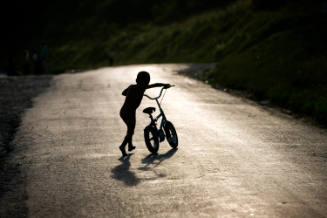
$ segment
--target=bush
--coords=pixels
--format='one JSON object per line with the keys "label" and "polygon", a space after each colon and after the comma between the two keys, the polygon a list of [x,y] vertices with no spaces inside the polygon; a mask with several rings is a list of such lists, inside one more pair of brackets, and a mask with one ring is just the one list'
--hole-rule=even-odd
{"label": "bush", "polygon": [[271,1],[263,0],[252,0],[252,6],[254,9],[273,10],[280,8],[279,7],[286,1],[280,0],[275,0]]}

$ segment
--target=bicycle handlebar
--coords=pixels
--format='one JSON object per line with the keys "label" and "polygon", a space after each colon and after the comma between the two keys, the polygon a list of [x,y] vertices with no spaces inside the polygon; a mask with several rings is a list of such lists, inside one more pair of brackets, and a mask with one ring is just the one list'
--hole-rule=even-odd
{"label": "bicycle handlebar", "polygon": [[[165,90],[165,87],[164,87],[162,87],[160,91],[160,93],[157,97],[153,97],[153,98],[149,96],[146,94],[143,95],[150,99],[153,100],[159,99],[161,96],[164,88]],[[175,85],[171,85],[171,86],[167,88],[167,89],[174,86]]]}

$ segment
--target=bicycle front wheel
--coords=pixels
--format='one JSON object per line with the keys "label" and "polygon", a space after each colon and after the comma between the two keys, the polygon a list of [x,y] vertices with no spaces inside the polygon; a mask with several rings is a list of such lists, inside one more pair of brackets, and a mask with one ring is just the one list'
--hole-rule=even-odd
{"label": "bicycle front wheel", "polygon": [[157,153],[157,152],[159,148],[159,137],[157,129],[153,126],[147,126],[144,130],[144,137],[146,145],[149,151],[154,154]]}
{"label": "bicycle front wheel", "polygon": [[167,121],[166,122],[164,128],[167,140],[169,144],[172,148],[176,148],[178,145],[178,138],[177,133],[175,129],[175,128],[171,122]]}

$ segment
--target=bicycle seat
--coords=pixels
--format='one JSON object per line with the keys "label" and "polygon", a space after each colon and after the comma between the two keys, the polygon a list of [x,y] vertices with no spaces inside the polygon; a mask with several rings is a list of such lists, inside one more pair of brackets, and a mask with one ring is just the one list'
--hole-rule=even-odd
{"label": "bicycle seat", "polygon": [[143,112],[150,115],[155,111],[155,108],[153,107],[148,107],[144,109]]}

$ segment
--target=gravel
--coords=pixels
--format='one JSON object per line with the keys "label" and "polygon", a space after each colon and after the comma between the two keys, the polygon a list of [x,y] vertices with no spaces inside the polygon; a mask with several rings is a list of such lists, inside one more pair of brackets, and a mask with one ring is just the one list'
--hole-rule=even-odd
{"label": "gravel", "polygon": [[[45,91],[50,84],[52,76],[29,76],[11,77],[1,76],[0,79],[0,206],[0,217],[23,217],[27,216],[27,210],[24,204],[26,197],[24,189],[25,185],[24,173],[21,171],[19,163],[15,163],[14,158],[15,145],[12,142],[15,136],[16,131],[20,124],[22,115],[23,115],[25,110],[33,106],[33,98]],[[12,190],[20,190],[20,196],[14,196]]]}

